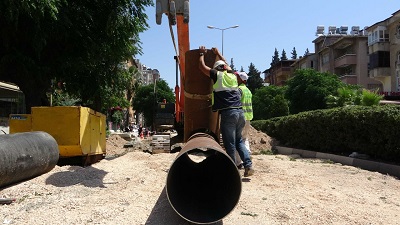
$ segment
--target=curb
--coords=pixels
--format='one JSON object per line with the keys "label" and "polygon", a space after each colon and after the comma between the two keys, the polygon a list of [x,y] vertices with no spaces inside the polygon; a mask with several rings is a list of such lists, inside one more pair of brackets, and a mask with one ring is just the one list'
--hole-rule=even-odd
{"label": "curb", "polygon": [[384,163],[367,160],[349,157],[331,154],[311,151],[299,149],[280,146],[275,146],[279,154],[286,155],[297,154],[304,158],[309,158],[328,159],[334,162],[343,164],[344,165],[352,166],[356,167],[370,171],[378,172],[384,174],[388,174],[400,178],[400,166]]}

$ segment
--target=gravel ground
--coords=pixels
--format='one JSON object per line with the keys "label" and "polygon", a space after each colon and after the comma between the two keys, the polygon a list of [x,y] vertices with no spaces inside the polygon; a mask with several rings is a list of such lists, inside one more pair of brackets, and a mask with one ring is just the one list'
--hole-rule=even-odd
{"label": "gravel ground", "polygon": [[[148,154],[149,140],[137,141],[132,148],[123,148],[126,141],[118,137],[110,137],[107,143],[107,157],[99,162],[88,167],[70,166],[56,166],[52,171],[32,179],[0,189],[0,198],[16,198],[15,202],[7,205],[0,205],[0,224],[131,224],[135,225],[146,224],[163,225],[190,224],[175,213],[170,205],[165,192],[166,177],[169,169],[178,153]],[[248,179],[243,179],[241,198],[234,210],[217,224],[355,224],[400,224],[400,183],[398,179],[387,175],[315,159],[304,159],[281,155],[268,155],[258,154],[262,151],[271,149],[271,139],[264,134],[253,130],[252,136],[253,158],[256,174]]]}

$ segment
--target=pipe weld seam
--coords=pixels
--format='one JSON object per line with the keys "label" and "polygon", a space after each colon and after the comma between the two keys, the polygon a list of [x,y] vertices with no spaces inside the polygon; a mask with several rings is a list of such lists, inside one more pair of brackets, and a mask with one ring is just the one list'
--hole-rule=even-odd
{"label": "pipe weld seam", "polygon": [[185,90],[185,97],[190,98],[188,99],[204,100],[210,100],[212,98],[212,94],[203,95],[199,94],[195,94],[189,93]]}

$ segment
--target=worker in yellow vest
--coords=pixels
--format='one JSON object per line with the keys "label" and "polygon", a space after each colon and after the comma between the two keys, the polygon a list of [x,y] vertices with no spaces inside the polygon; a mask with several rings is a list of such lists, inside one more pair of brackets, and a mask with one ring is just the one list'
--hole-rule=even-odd
{"label": "worker in yellow vest", "polygon": [[252,94],[250,90],[247,88],[246,84],[248,79],[248,75],[244,72],[240,72],[236,74],[237,76],[238,83],[239,87],[239,91],[241,92],[241,96],[242,108],[244,112],[245,118],[246,119],[242,134],[242,138],[245,143],[246,149],[247,149],[249,153],[251,153],[249,139],[250,122],[253,118],[252,98]]}
{"label": "worker in yellow vest", "polygon": [[212,50],[220,60],[215,62],[213,68],[207,66],[204,61],[204,54],[208,51],[204,46],[200,46],[199,49],[200,54],[199,59],[199,68],[202,73],[210,78],[213,82],[212,109],[214,111],[218,111],[221,119],[220,126],[223,142],[228,155],[232,158],[233,162],[236,162],[236,156],[235,152],[237,151],[243,163],[245,169],[244,174],[245,177],[252,176],[255,171],[253,168],[252,161],[242,139],[242,133],[245,123],[245,119],[240,99],[241,95],[238,86],[237,77],[231,72],[231,68],[227,64],[224,58],[216,48],[212,48]]}

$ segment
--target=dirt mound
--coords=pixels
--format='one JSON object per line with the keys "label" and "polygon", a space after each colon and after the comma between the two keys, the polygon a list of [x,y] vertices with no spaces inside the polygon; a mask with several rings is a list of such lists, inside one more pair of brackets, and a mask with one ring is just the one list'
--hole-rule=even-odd
{"label": "dirt mound", "polygon": [[127,141],[118,135],[110,135],[106,140],[106,154],[113,155],[121,153],[121,151],[124,147]]}
{"label": "dirt mound", "polygon": [[253,154],[258,154],[263,151],[271,151],[276,142],[273,138],[270,137],[266,134],[262,132],[255,129],[254,127],[250,126],[249,132],[249,136],[250,148]]}
{"label": "dirt mound", "polygon": [[106,140],[106,158],[109,157],[114,157],[122,155],[128,153],[126,152],[139,151],[147,152],[150,150],[150,146],[151,138],[146,138],[142,139],[135,137],[132,140],[128,141],[117,134],[111,134]]}

